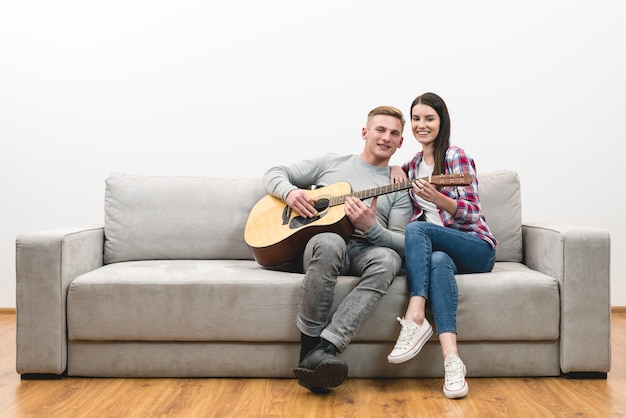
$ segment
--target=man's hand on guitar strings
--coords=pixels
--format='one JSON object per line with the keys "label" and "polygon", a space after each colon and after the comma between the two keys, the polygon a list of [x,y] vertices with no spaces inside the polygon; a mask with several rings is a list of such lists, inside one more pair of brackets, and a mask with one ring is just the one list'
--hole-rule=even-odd
{"label": "man's hand on guitar strings", "polygon": [[304,190],[300,189],[295,189],[288,193],[286,198],[285,203],[301,216],[305,218],[310,218],[316,216],[318,212],[317,211],[314,206],[316,201]]}
{"label": "man's hand on guitar strings", "polygon": [[345,198],[344,208],[346,215],[350,220],[357,230],[368,231],[376,221],[376,209],[378,196],[374,197],[370,208],[364,202],[357,198],[350,196]]}

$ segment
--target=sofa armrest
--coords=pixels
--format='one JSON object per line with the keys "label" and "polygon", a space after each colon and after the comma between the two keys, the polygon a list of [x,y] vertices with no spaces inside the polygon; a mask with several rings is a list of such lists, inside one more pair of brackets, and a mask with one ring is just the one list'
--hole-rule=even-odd
{"label": "sofa armrest", "polygon": [[16,371],[23,376],[28,374],[59,375],[66,371],[67,357],[66,301],[69,285],[77,276],[102,266],[103,262],[104,228],[99,228],[80,230],[66,230],[44,231],[19,235],[16,240]]}
{"label": "sofa armrest", "polygon": [[610,326],[611,322],[610,277],[610,239],[608,231],[596,228],[547,224],[526,224],[522,226],[524,263],[527,267],[558,279],[561,303],[560,342],[560,362],[561,372],[566,375],[606,373],[610,370],[611,356]]}

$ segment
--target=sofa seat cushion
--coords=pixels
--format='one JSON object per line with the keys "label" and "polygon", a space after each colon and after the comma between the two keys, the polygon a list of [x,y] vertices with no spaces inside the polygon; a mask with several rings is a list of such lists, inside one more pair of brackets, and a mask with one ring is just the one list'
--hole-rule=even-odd
{"label": "sofa seat cushion", "polygon": [[[509,262],[497,262],[492,272],[480,274],[461,274],[456,276],[459,297],[457,316],[458,341],[470,341],[474,342],[487,341],[557,341],[560,335],[560,299],[558,282],[554,278],[530,269],[521,263]],[[396,341],[400,330],[400,324],[394,318],[404,315],[407,304],[407,289],[406,276],[399,276],[394,281],[374,312],[359,332],[354,340],[375,341],[383,340]],[[339,298],[346,295],[350,288],[341,286],[336,289],[335,308]],[[431,324],[436,327],[431,314],[427,313],[431,320]],[[435,332],[431,340],[439,341]]]}
{"label": "sofa seat cushion", "polygon": [[459,303],[457,315],[459,326],[459,339],[467,341],[506,340],[518,339],[525,340],[558,340],[560,333],[560,302],[559,285],[555,278],[533,270],[520,263],[498,262],[491,273],[461,275],[457,276],[459,295]]}
{"label": "sofa seat cushion", "polygon": [[70,339],[97,340],[135,340],[158,341],[178,340],[183,341],[210,340],[239,341],[291,340],[297,332],[294,321],[301,274],[271,271],[260,268],[256,262],[249,260],[151,260],[110,264],[76,278],[70,286],[68,293],[68,335]]}
{"label": "sofa seat cushion", "polygon": [[[78,277],[70,285],[67,301],[68,336],[72,340],[147,341],[299,341],[299,332],[295,325],[302,275],[262,269],[252,260],[149,260],[109,264]],[[559,333],[559,304],[558,285],[554,279],[529,269],[522,264],[498,262],[492,273],[457,276],[459,291],[458,323],[460,340],[471,341],[494,340],[557,340]],[[389,341],[392,346],[400,330],[395,318],[403,314],[407,303],[406,277],[400,276],[394,280],[387,294],[356,336],[357,341]],[[357,277],[339,277],[333,309],[356,283]]]}

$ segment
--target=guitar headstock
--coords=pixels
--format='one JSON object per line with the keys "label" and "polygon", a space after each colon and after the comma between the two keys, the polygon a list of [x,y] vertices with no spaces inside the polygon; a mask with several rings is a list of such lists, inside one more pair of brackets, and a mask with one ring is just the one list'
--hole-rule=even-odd
{"label": "guitar headstock", "polygon": [[436,186],[449,186],[468,185],[472,183],[472,176],[468,173],[452,173],[448,174],[444,174],[434,175],[429,176],[426,180],[430,183]]}

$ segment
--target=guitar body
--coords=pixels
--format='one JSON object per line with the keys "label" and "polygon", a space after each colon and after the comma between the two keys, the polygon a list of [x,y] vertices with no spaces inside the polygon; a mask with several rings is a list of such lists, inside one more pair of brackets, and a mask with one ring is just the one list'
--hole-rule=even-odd
{"label": "guitar body", "polygon": [[349,220],[345,215],[343,204],[331,206],[327,206],[328,199],[337,196],[351,194],[351,185],[346,182],[338,182],[322,188],[306,191],[310,196],[317,201],[316,206],[319,215],[313,218],[303,218],[293,211],[281,200],[271,195],[267,195],[257,202],[251,211],[244,232],[244,238],[257,262],[264,267],[275,266],[288,261],[301,254],[311,237],[321,232],[334,232],[344,237],[348,237],[352,233],[354,228]]}

